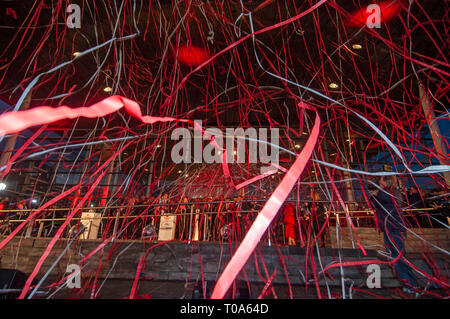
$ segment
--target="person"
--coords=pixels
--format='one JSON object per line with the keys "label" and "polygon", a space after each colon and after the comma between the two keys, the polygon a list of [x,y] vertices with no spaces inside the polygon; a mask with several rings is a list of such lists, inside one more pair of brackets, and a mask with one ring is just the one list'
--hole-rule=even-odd
{"label": "person", "polygon": [[236,241],[242,240],[243,236],[242,237],[243,231],[243,227],[242,229],[243,224],[241,219],[242,215],[241,213],[242,207],[242,201],[243,197],[239,196],[235,196],[233,200],[234,202],[232,206],[233,208],[232,218],[233,220],[233,229],[234,237]]}
{"label": "person", "polygon": [[193,214],[191,218],[190,239],[194,241],[199,241],[201,238],[201,226],[202,204],[200,203],[204,200],[200,197],[198,197],[193,199],[192,212]]}
{"label": "person", "polygon": [[212,236],[212,226],[211,228],[213,215],[212,214],[213,209],[212,204],[212,197],[208,196],[204,198],[204,202],[202,212],[203,217],[201,219],[203,239],[204,241],[208,241],[211,240]]}
{"label": "person", "polygon": [[142,194],[139,199],[138,204],[139,205],[148,205],[149,200],[146,196],[145,194]]}
{"label": "person", "polygon": [[375,212],[376,221],[376,225],[380,232],[382,232],[385,245],[387,252],[391,259],[395,260],[400,255],[399,259],[394,264],[394,272],[399,278],[405,292],[412,294],[417,286],[416,279],[409,265],[404,261],[405,255],[405,246],[404,242],[406,238],[406,228],[404,220],[393,195],[394,179],[390,176],[382,176],[379,180],[379,185],[381,189],[376,188],[369,191],[369,200],[371,205]]}
{"label": "person", "polygon": [[[320,197],[318,193],[311,189],[311,195],[312,203],[311,207],[312,209],[312,217],[313,228],[316,236],[320,235],[317,240],[320,247],[326,247],[326,229],[322,229],[326,221],[326,210],[324,206],[320,201]],[[323,232],[320,233],[321,229]],[[320,237],[320,243],[319,239]]]}
{"label": "person", "polygon": [[408,191],[407,196],[408,201],[411,208],[425,208],[425,205],[418,191],[417,187],[413,186],[411,187],[410,187]]}
{"label": "person", "polygon": [[295,213],[295,209],[292,203],[290,202],[289,202],[285,205],[284,210],[284,216],[285,236],[288,241],[288,245],[295,245],[296,243],[296,235],[295,231],[296,223]]}
{"label": "person", "polygon": [[[418,191],[417,187],[413,186],[408,189],[406,198],[410,209],[425,209],[425,204],[420,195]],[[428,219],[424,211],[412,211],[408,214],[410,214],[411,218],[409,218],[410,224],[414,227],[420,226],[421,227],[427,227]],[[417,216],[417,218],[414,217]]]}
{"label": "person", "polygon": [[[131,221],[132,220],[141,213],[140,208],[136,205],[139,205],[138,200],[139,202],[139,198],[136,196],[132,196],[128,204],[128,206],[126,210],[125,216],[133,216],[133,218],[127,219],[127,221]],[[126,238],[133,239],[140,235],[139,234],[142,228],[141,222],[140,219],[136,220],[126,229],[125,234]]]}
{"label": "person", "polygon": [[447,191],[442,191],[435,194],[438,195],[428,199],[427,202],[428,204],[433,210],[429,212],[429,216],[427,216],[428,225],[430,225],[434,228],[446,228],[450,223],[450,213],[449,205],[450,203]]}
{"label": "person", "polygon": [[185,233],[186,229],[186,214],[187,208],[185,203],[187,203],[189,199],[185,196],[181,198],[180,203],[174,208],[174,212],[176,217],[176,236],[178,240],[183,240],[184,238]]}
{"label": "person", "polygon": [[220,195],[217,199],[218,203],[215,206],[215,211],[214,232],[214,240],[221,240],[220,233],[221,228],[223,223],[223,213],[225,208],[224,199],[223,195]]}
{"label": "person", "polygon": [[4,213],[3,210],[5,210],[5,202],[3,198],[1,196],[0,201],[0,220],[4,219],[3,218]]}
{"label": "person", "polygon": [[148,219],[147,217],[143,218],[142,223],[142,239],[153,239],[157,237],[155,220],[155,212],[157,208],[156,206],[155,208],[155,201],[156,201],[155,197],[151,194],[146,200],[146,205],[148,206],[148,210],[146,214],[151,218]]}
{"label": "person", "polygon": [[16,208],[19,212],[18,213],[19,218],[22,219],[25,215],[24,211],[28,210],[27,209],[26,202],[24,199],[24,201],[20,201],[16,204]]}
{"label": "person", "polygon": [[6,210],[10,209],[11,207],[11,202],[9,198],[10,197],[5,197],[2,202],[3,202],[4,206],[3,209]]}
{"label": "person", "polygon": [[161,197],[160,200],[160,204],[155,207],[155,217],[154,224],[158,229],[159,225],[159,220],[160,222],[159,216],[160,216],[169,212],[169,208],[168,204],[169,200],[169,195],[168,193],[164,193]]}
{"label": "person", "polygon": [[4,233],[3,232],[2,230],[6,230],[8,227],[9,226],[5,223],[6,217],[6,213],[4,212],[5,208],[5,202],[3,198],[0,198],[0,234]]}
{"label": "person", "polygon": [[220,211],[219,210],[217,218],[218,222],[218,231],[220,240],[226,240],[231,239],[232,223],[233,206],[230,197],[226,197]]}
{"label": "person", "polygon": [[242,207],[242,211],[243,221],[242,220],[243,227],[243,231],[244,235],[246,234],[252,225],[254,220],[255,219],[258,212],[256,211],[257,207],[257,198],[255,195],[254,197],[250,197],[243,203]]}

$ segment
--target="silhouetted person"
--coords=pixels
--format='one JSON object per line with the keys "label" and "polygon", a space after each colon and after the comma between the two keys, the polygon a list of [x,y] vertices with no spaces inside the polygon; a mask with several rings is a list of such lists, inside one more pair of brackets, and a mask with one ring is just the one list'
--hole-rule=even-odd
{"label": "silhouetted person", "polygon": [[370,191],[370,202],[375,211],[376,219],[376,224],[379,230],[383,233],[384,242],[388,253],[392,259],[396,259],[400,254],[402,255],[394,264],[394,269],[402,284],[405,292],[411,293],[415,292],[411,288],[417,287],[417,283],[414,275],[409,265],[404,261],[405,253],[405,247],[404,242],[406,238],[406,228],[404,220],[393,195],[394,179],[390,176],[382,176],[379,180],[379,185],[382,190],[377,188]]}

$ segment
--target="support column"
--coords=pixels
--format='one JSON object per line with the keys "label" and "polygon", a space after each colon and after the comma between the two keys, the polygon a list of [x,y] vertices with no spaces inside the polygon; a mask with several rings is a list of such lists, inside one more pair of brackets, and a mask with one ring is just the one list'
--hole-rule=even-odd
{"label": "support column", "polygon": [[[0,167],[4,166],[10,159],[12,155],[12,152],[14,149],[18,135],[19,134],[13,134],[7,138],[6,144],[2,154],[0,158]],[[25,110],[29,108],[31,100],[31,92],[30,92],[25,99],[22,104],[19,108],[19,110]]]}
{"label": "support column", "polygon": [[151,188],[150,190],[150,185],[151,185],[153,181],[154,167],[154,158],[153,156],[151,161],[147,178],[147,180],[146,197],[149,198],[151,194],[150,195]]}
{"label": "support column", "polygon": [[[437,122],[434,111],[430,107],[431,104],[423,87],[421,83],[419,83],[419,94],[421,101],[423,110],[430,132],[432,136],[434,145],[439,152],[441,156],[439,159],[441,165],[450,165],[450,161],[448,160],[448,156],[445,144],[442,139],[441,131]],[[450,187],[450,172],[446,171],[448,172],[444,172],[444,176],[447,187]]]}
{"label": "support column", "polygon": [[[349,131],[347,127],[347,137],[342,128],[341,132],[342,140],[344,141],[343,146],[344,144],[344,152],[346,152],[348,146],[348,153],[350,156],[350,158],[346,159],[346,168],[349,169],[352,167],[350,165],[353,160],[351,144],[351,136]],[[347,196],[348,206],[350,210],[354,210],[355,206],[355,198],[353,189],[353,185],[352,181],[349,181],[345,182],[345,187]],[[352,177],[350,173],[346,171],[343,171],[343,175],[344,179],[349,179]],[[349,142],[347,146],[345,142]]]}

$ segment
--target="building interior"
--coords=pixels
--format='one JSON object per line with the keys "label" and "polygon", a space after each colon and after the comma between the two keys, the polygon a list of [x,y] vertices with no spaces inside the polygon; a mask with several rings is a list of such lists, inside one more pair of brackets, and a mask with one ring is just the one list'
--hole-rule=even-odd
{"label": "building interior", "polygon": [[450,235],[449,192],[450,181],[449,48],[449,2],[438,0],[284,0],[203,1],[199,0],[110,0],[48,0],[1,1],[0,5],[0,299],[423,299],[448,299]]}

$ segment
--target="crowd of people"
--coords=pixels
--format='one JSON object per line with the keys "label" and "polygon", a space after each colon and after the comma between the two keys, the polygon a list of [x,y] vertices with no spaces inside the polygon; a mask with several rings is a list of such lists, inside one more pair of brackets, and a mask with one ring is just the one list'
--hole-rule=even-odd
{"label": "crowd of people", "polygon": [[[123,215],[137,216],[142,215],[141,222],[130,228],[127,233],[129,237],[136,238],[140,237],[139,229],[143,229],[150,220],[152,233],[157,237],[162,215],[175,216],[173,220],[174,233],[173,238],[179,240],[195,240],[216,241],[226,239],[241,241],[267,199],[255,196],[249,197],[238,196],[234,197],[180,197],[167,192],[161,195],[147,197],[143,195],[135,197],[130,201],[131,209],[122,212]],[[326,238],[328,227],[338,224],[342,227],[347,227],[347,219],[344,211],[337,212],[338,205],[332,207],[329,201],[322,200],[317,191],[311,190],[310,194],[300,200],[287,200],[282,207],[265,239],[274,242],[282,244],[295,245],[306,242],[310,238],[315,238],[321,247],[326,247]],[[410,228],[427,227],[444,227],[449,224],[446,219],[447,204],[439,204],[435,201],[426,203],[420,196],[416,196],[417,189],[411,188],[401,200],[396,201],[397,205],[402,206],[400,210],[406,226]],[[353,223],[357,227],[376,227],[377,223],[374,204],[370,203],[358,203],[350,213]],[[428,205],[433,210],[422,210]]]}
{"label": "crowd of people", "polygon": [[[130,239],[157,238],[161,225],[161,216],[174,216],[168,222],[173,234],[168,237],[178,240],[191,240],[214,241],[226,240],[241,241],[267,199],[255,196],[245,197],[240,195],[233,197],[196,197],[178,196],[171,192],[163,192],[149,196],[141,195],[131,197],[125,204],[113,209],[109,209],[109,214],[113,216],[120,216],[120,225],[115,228],[124,229],[122,237]],[[328,227],[338,224],[343,227],[347,227],[347,219],[344,211],[337,212],[338,205],[331,206],[330,202],[322,200],[317,191],[311,190],[309,196],[303,196],[301,200],[287,200],[280,211],[266,236],[265,240],[280,244],[296,245],[305,242],[310,238],[316,239],[320,246],[326,246],[326,236]],[[433,201],[426,202],[415,187],[411,187],[397,204],[403,206],[402,217],[406,226],[411,228],[422,227],[445,227],[447,223],[448,201],[433,197]],[[12,200],[8,197],[0,197],[0,223],[4,223],[11,216],[21,219],[25,216],[22,212],[34,208],[31,200]],[[376,216],[373,212],[377,208],[372,204],[359,201],[351,211],[351,216],[355,227],[376,227]],[[67,212],[62,209],[52,213],[50,217],[63,218]],[[103,231],[113,232],[114,228],[108,219],[109,227],[102,223]],[[89,206],[99,206],[90,202]],[[424,210],[428,206],[433,210]],[[12,213],[5,213],[5,211],[15,211]]]}

